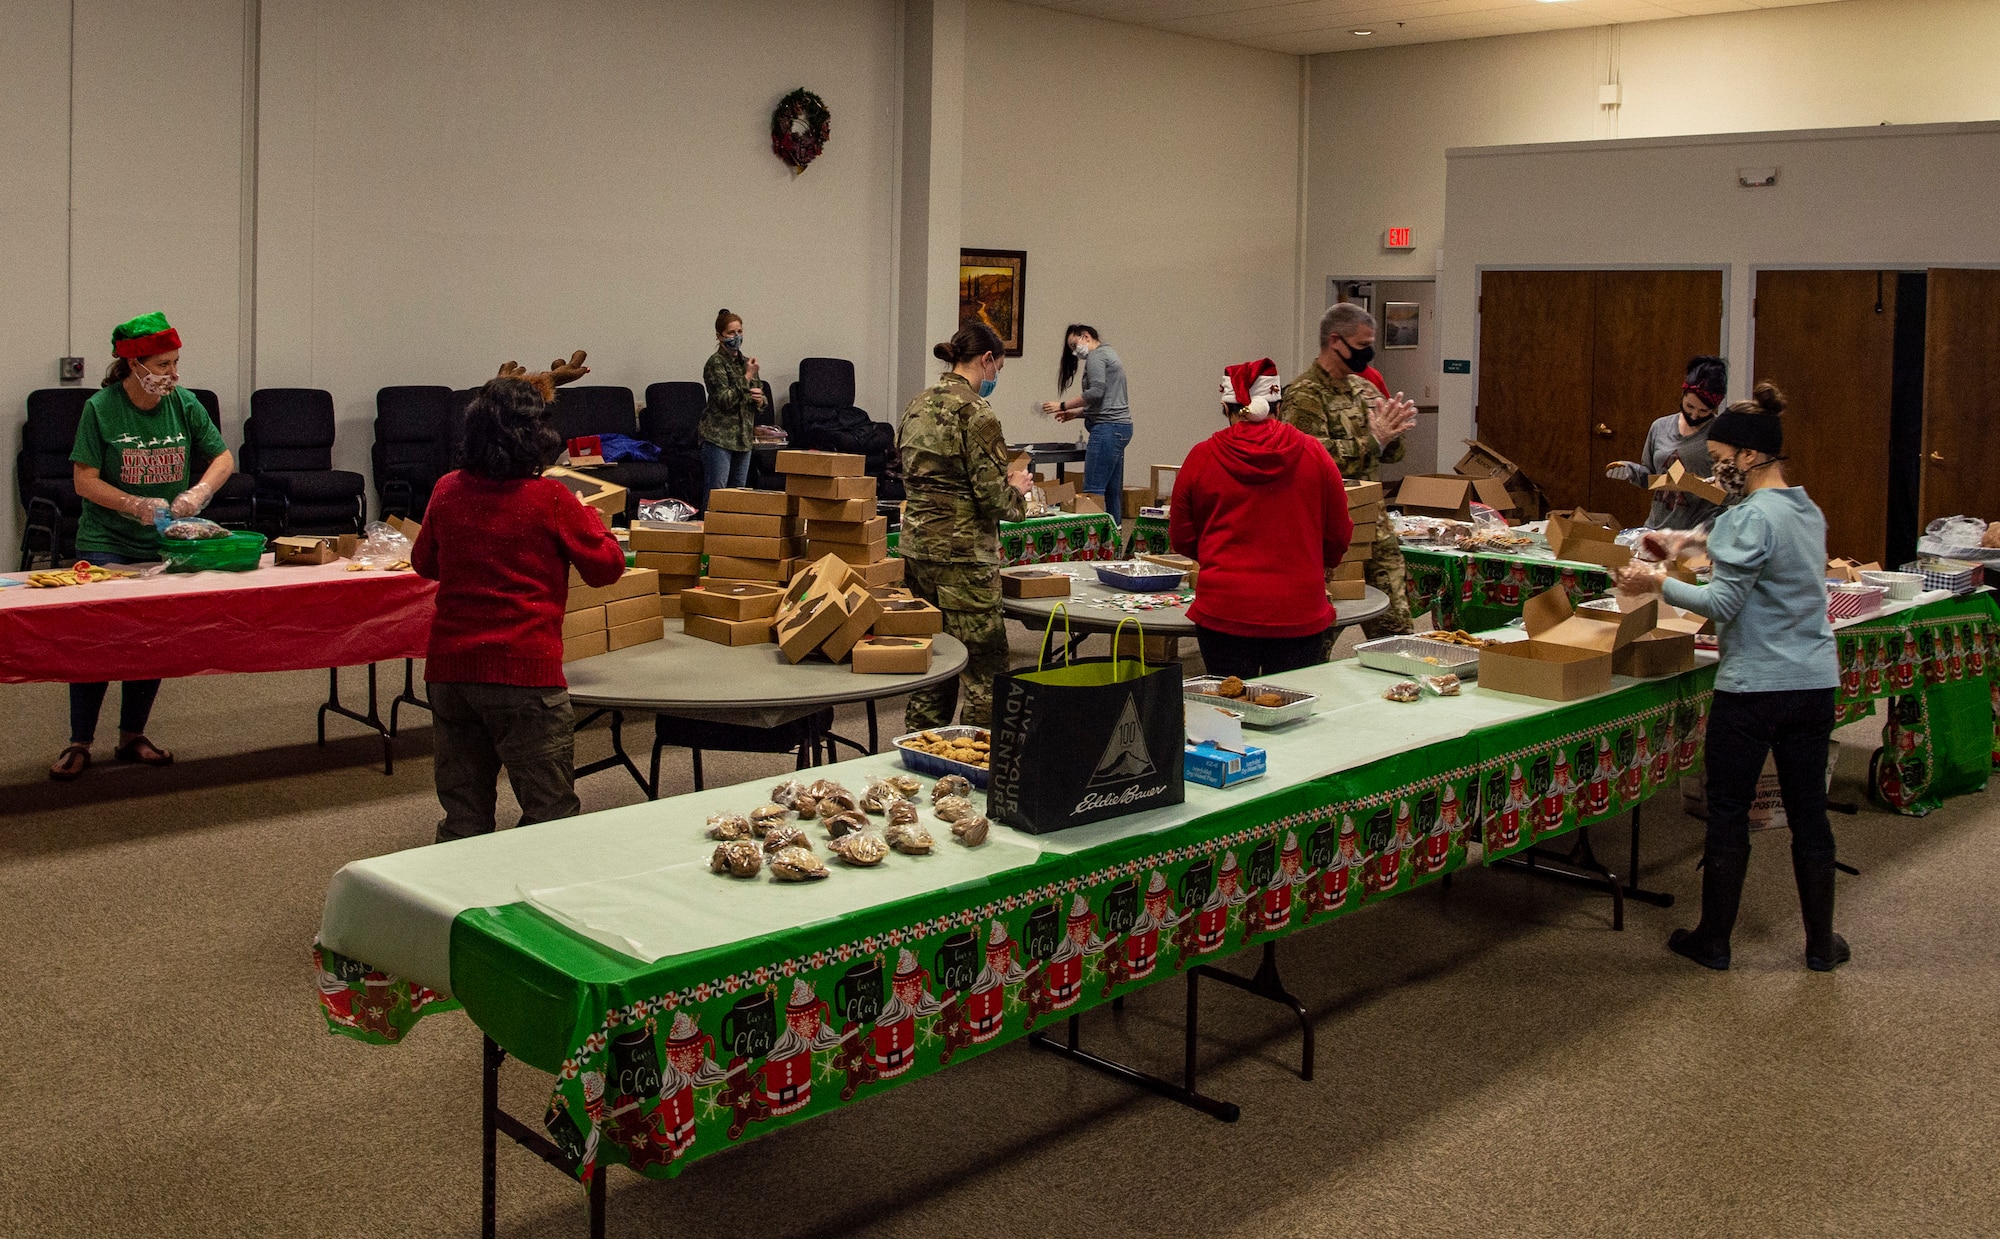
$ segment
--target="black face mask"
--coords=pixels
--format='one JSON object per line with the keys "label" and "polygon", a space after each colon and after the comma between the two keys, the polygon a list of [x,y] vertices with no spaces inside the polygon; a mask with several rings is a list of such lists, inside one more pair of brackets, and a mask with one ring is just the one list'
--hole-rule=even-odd
{"label": "black face mask", "polygon": [[1374,346],[1359,346],[1343,340],[1349,351],[1346,363],[1351,372],[1358,374],[1369,366],[1375,354]]}

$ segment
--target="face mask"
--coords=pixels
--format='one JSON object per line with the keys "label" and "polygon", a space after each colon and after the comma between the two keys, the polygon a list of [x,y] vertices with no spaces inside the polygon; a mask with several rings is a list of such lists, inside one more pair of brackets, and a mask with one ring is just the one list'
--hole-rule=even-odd
{"label": "face mask", "polygon": [[1072,345],[1071,350],[1074,356],[1080,359],[1087,357],[1090,350],[1085,344],[1079,342]]}
{"label": "face mask", "polygon": [[1714,480],[1730,498],[1739,498],[1747,492],[1748,474],[1733,461],[1720,461],[1715,464]]}
{"label": "face mask", "polygon": [[1368,367],[1375,354],[1373,346],[1358,346],[1347,341],[1349,353],[1346,363],[1349,369],[1357,374]]}
{"label": "face mask", "polygon": [[157,374],[134,365],[132,373],[138,378],[141,388],[146,394],[156,397],[163,397],[174,389],[178,381],[172,374]]}
{"label": "face mask", "polygon": [[740,331],[722,338],[722,343],[732,350],[740,350],[743,340],[743,335]]}
{"label": "face mask", "polygon": [[986,379],[981,382],[978,388],[978,394],[980,398],[984,399],[990,396],[994,390],[997,384],[997,379]]}
{"label": "face mask", "polygon": [[1698,427],[1708,424],[1716,415],[1716,411],[1711,408],[1698,417],[1687,415],[1683,410],[1683,416],[1690,427]]}

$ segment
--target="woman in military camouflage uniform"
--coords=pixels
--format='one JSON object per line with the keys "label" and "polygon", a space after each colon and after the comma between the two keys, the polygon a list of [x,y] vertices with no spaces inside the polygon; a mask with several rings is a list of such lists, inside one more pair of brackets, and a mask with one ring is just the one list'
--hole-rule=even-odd
{"label": "woman in military camouflage uniform", "polygon": [[943,612],[945,631],[968,646],[968,662],[959,680],[912,694],[905,717],[912,730],[949,725],[963,693],[962,723],[984,727],[990,723],[993,677],[1007,669],[1008,648],[998,586],[1000,521],[1022,519],[1031,483],[1025,471],[1010,472],[1001,426],[986,401],[1004,364],[1004,344],[990,328],[974,322],[961,328],[949,343],[935,345],[933,354],[953,367],[907,405],[899,421],[897,441],[907,495],[898,543],[910,589]]}

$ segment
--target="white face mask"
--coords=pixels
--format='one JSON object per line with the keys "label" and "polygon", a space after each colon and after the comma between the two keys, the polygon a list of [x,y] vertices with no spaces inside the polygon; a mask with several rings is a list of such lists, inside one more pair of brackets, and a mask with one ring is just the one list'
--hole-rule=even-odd
{"label": "white face mask", "polygon": [[1086,358],[1090,350],[1084,342],[1079,340],[1071,346],[1071,352],[1078,358]]}
{"label": "white face mask", "polygon": [[162,398],[177,386],[177,378],[171,374],[155,374],[136,362],[132,368],[132,373],[136,376],[143,391],[149,395]]}

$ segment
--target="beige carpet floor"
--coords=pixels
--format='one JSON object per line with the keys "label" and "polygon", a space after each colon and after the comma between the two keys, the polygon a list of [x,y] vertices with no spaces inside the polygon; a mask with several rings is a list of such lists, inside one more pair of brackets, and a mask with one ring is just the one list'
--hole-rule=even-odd
{"label": "beige carpet floor", "polygon": [[[1732,973],[1712,975],[1665,952],[1665,933],[1695,916],[1700,828],[1670,797],[1647,815],[1645,881],[1683,896],[1671,912],[1634,905],[1625,934],[1610,932],[1608,899],[1509,871],[1480,871],[1285,941],[1285,978],[1315,1014],[1319,1078],[1297,1079],[1297,1029],[1279,1008],[1217,987],[1204,992],[1204,1087],[1243,1106],[1243,1121],[1229,1126],[1016,1044],[914,1085],[706,1160],[672,1184],[611,1172],[611,1233],[626,1236],[884,1236],[1975,1235],[2000,1231],[2000,1037],[2000,804],[1979,795],[1919,822],[1866,809],[1835,821],[1842,853],[1863,875],[1842,879],[1840,919],[1856,960],[1832,976],[1806,973],[1784,838],[1759,835]],[[0,1236],[459,1236],[477,1233],[479,1035],[461,1015],[431,1019],[398,1048],[366,1047],[322,1033],[307,955],[329,876],[346,860],[428,842],[437,816],[424,718],[401,740],[395,777],[380,773],[377,744],[344,722],[324,749],[312,743],[323,674],[172,681],[162,694],[152,734],[181,755],[167,772],[101,765],[70,787],[44,779],[67,719],[62,686],[5,686],[0,769]],[[524,1151],[502,1145],[501,1234],[518,1237],[583,1235],[582,1194]],[[1179,1064],[1181,986],[1166,983],[1084,1023],[1087,1044],[1166,1072]],[[1872,724],[1846,730],[1835,794],[1858,801]],[[539,1116],[547,1077],[510,1066],[504,1093],[517,1114]],[[773,776],[784,758],[714,756],[710,784]],[[636,801],[639,792],[620,772],[581,785],[586,810]],[[689,787],[685,754],[668,754],[668,791]],[[1625,830],[1602,828],[1600,850],[1622,856]]]}

